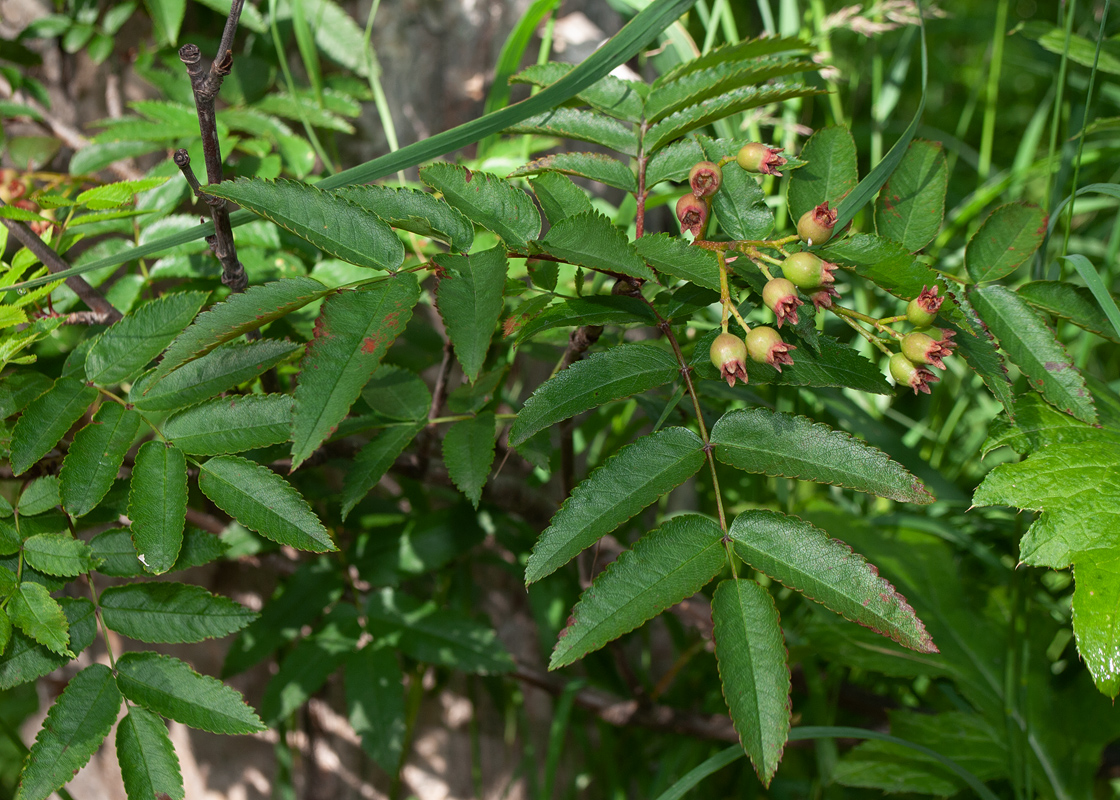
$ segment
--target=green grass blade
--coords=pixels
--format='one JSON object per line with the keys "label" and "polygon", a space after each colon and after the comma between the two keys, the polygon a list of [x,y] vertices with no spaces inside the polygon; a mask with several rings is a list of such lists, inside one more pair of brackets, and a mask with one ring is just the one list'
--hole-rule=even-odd
{"label": "green grass blade", "polygon": [[924,112],[927,92],[928,68],[928,58],[926,36],[920,0],[918,4],[918,19],[920,31],[921,65],[921,95],[915,115],[899,139],[883,158],[843,200],[837,209],[836,231],[840,231],[850,222],[861,208],[868,203],[886,181],[902,159],[918,127]]}
{"label": "green grass blade", "polygon": [[1069,256],[1063,256],[1061,260],[1071,263],[1080,275],[1107,316],[1117,334],[1120,335],[1120,310],[1097,271],[1093,269],[1091,262],[1083,255],[1076,254]]}

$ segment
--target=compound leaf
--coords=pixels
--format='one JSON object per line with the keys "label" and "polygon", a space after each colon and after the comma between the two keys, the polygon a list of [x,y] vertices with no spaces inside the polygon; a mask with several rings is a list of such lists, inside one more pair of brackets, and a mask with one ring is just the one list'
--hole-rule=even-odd
{"label": "compound leaf", "polygon": [[57,576],[74,577],[92,569],[94,559],[89,545],[82,540],[73,538],[69,533],[46,533],[31,536],[26,539],[23,546],[24,556],[28,564],[35,569],[48,575]]}
{"label": "compound leaf", "polygon": [[93,344],[86,357],[85,373],[88,380],[101,386],[110,386],[133,379],[190,324],[208,297],[207,292],[186,292],[164,295],[147,303],[109,327]]}
{"label": "compound leaf", "polygon": [[712,428],[711,439],[717,459],[744,471],[807,480],[850,488],[905,502],[930,503],[934,499],[917,478],[878,449],[865,444],[850,435],[804,417],[796,417],[760,408],[727,412]]}
{"label": "compound leaf", "polygon": [[168,411],[193,405],[250,380],[299,351],[302,345],[284,340],[260,339],[247,342],[232,342],[214,349],[205,355],[182,366],[153,384],[155,370],[144,374],[133,384],[128,399],[138,409],[145,411]]}
{"label": "compound leaf", "polygon": [[498,176],[483,172],[472,171],[460,166],[444,163],[434,163],[420,169],[420,177],[423,182],[443,194],[445,200],[468,217],[497,235],[510,246],[522,250],[526,248],[529,240],[536,239],[540,232],[541,222],[539,214],[529,195]]}
{"label": "compound leaf", "polygon": [[549,670],[568,665],[646,622],[666,609],[695,594],[717,574],[726,562],[720,526],[706,517],[690,514],[672,518],[656,530],[640,538],[630,550],[624,552],[597,577],[578,602],[552,653]]}
{"label": "compound leaf", "polygon": [[141,562],[151,574],[161,574],[168,571],[174,564],[181,548],[187,505],[187,475],[185,454],[179,448],[151,440],[141,446],[136,455],[130,487],[128,513],[131,520],[132,538]]}
{"label": "compound leaf", "polygon": [[437,255],[434,260],[444,273],[438,284],[438,310],[444,322],[455,352],[465,375],[472,383],[476,380],[485,360],[493,333],[503,308],[503,294],[508,266],[503,247],[496,247],[467,256]]}
{"label": "compound leaf", "polygon": [[536,433],[564,420],[608,402],[625,398],[670,382],[680,375],[680,368],[674,356],[662,348],[649,343],[629,343],[616,346],[574,363],[540,386],[526,402],[510,429],[509,440],[512,446],[520,445]]}
{"label": "compound leaf", "polygon": [[211,677],[200,675],[181,660],[151,652],[126,652],[117,659],[117,684],[125,698],[168,718],[197,729],[224,734],[246,734],[266,730],[264,725],[236,690]]}
{"label": "compound leaf", "polygon": [[1097,417],[1092,398],[1079,371],[1054,333],[1028,304],[1013,291],[999,285],[988,285],[974,288],[969,294],[972,303],[1011,360],[1022,370],[1047,401],[1059,409],[1087,423],[1096,424]]}
{"label": "compound leaf", "polygon": [[103,620],[108,627],[130,638],[149,643],[185,643],[223,637],[242,629],[257,617],[256,613],[227,598],[211,594],[199,586],[170,582],[146,582],[109,587],[102,592],[100,603]]}
{"label": "compound leaf", "polygon": [[935,238],[943,220],[945,199],[948,185],[947,161],[941,143],[913,139],[898,166],[881,189],[875,203],[875,227],[878,234],[898,242],[910,253],[919,251]]}
{"label": "compound leaf", "polygon": [[806,142],[799,157],[808,164],[792,174],[789,181],[788,204],[791,217],[795,222],[806,212],[827,201],[835,208],[841,200],[857,186],[858,179],[856,145],[849,130],[840,124],[819,128]]}
{"label": "compound leaf", "polygon": [[750,566],[850,620],[878,632],[911,649],[925,653],[938,652],[923,624],[906,601],[889,582],[879,576],[877,569],[843,542],[830,537],[822,530],[802,520],[767,510],[749,510],[736,517],[729,529],[736,553]]}
{"label": "compound leaf", "polygon": [[588,110],[560,107],[527,118],[507,129],[504,133],[521,134],[536,134],[583,141],[600,145],[614,151],[632,156],[638,154],[637,135],[631,127],[612,118]]}
{"label": "compound leaf", "polygon": [[387,588],[371,594],[366,608],[369,631],[377,638],[387,637],[403,653],[422,662],[451,667],[476,674],[502,674],[514,669],[514,662],[491,628],[453,611],[438,608],[434,602],[421,603],[405,594]]}
{"label": "compound leaf", "polygon": [[510,173],[508,177],[521,177],[549,172],[553,172],[585,178],[629,192],[637,191],[637,180],[633,171],[623,162],[601,153],[579,152],[569,152],[550,155],[534,160]]}
{"label": "compound leaf", "polygon": [[391,227],[377,215],[340,195],[298,181],[240,178],[205,187],[206,192],[231,200],[304,239],[325,253],[362,267],[394,271],[404,262],[404,246]]}
{"label": "compound leaf", "polygon": [[790,694],[791,682],[784,639],[780,628],[778,611],[770,594],[753,580],[724,580],[717,586],[712,600],[713,636],[723,692],[736,730],[761,782],[768,786],[779,764],[789,732],[791,715]]}
{"label": "compound leaf", "polygon": [[468,218],[445,202],[424,191],[403,187],[392,187],[372,184],[345,187],[335,190],[336,194],[374,213],[394,227],[424,236],[438,239],[450,245],[453,251],[462,252],[469,250],[474,238],[473,226]]}
{"label": "compound leaf", "polygon": [[248,395],[214,399],[185,409],[168,418],[162,428],[163,435],[185,453],[210,455],[242,452],[248,450],[286,442],[291,434],[293,399],[289,394]]}
{"label": "compound leaf", "polygon": [[198,316],[194,323],[171,344],[149,382],[149,388],[177,368],[252,330],[257,329],[324,296],[331,291],[313,278],[301,276],[249,287],[245,292],[231,294],[224,302],[217,304]]}
{"label": "compound leaf", "polygon": [[142,420],[140,414],[115,402],[106,402],[101,405],[90,423],[76,434],[62,465],[60,473],[62,505],[74,517],[83,516],[98,505],[110,489],[137,434]]}
{"label": "compound leaf", "polygon": [[1047,232],[1047,215],[1036,206],[1020,203],[1014,203],[995,208],[969,241],[965,251],[965,266],[971,278],[977,283],[1001,279],[1010,274],[1036,251],[1041,244]]}
{"label": "compound leaf", "polygon": [[361,737],[362,749],[386,771],[395,770],[398,765],[406,731],[403,676],[397,657],[391,649],[368,645],[346,657],[344,670],[347,713],[352,729]]}
{"label": "compound leaf", "polygon": [[296,393],[292,428],[292,470],[309,457],[334,430],[377,368],[387,349],[404,329],[419,298],[419,284],[411,274],[404,274],[357,290],[336,293],[326,299],[316,323],[314,339],[309,343],[303,359]]}
{"label": "compound leaf", "polygon": [[13,475],[21,475],[50,451],[97,397],[97,389],[74,377],[63,376],[57,379],[52,387],[31,402],[14,426],[10,448],[10,463]]}
{"label": "compound leaf", "polygon": [[74,658],[75,654],[68,649],[69,633],[69,624],[63,610],[58,601],[51,597],[47,589],[38,583],[24,580],[18,587],[8,602],[7,612],[13,626],[24,632],[29,637],[58,655]]}
{"label": "compound leaf", "polygon": [[278,543],[313,552],[333,551],[337,549],[323,525],[299,492],[281,477],[267,468],[239,456],[223,455],[212,458],[200,465],[199,488],[216,505],[244,526]]}
{"label": "compound leaf", "polygon": [[531,583],[549,575],[583,550],[693,475],[704,463],[703,442],[688,429],[672,427],[650,434],[622,448],[575,488],[536,543],[526,565],[526,582]]}
{"label": "compound leaf", "polygon": [[495,418],[493,412],[484,412],[471,419],[456,422],[448,430],[443,441],[443,456],[450,478],[477,509],[495,455]]}
{"label": "compound leaf", "polygon": [[185,791],[178,761],[165,724],[159,716],[142,707],[130,706],[126,715],[118,725],[115,743],[123,780],[129,800],[145,800],[164,795],[172,800],[183,800]]}
{"label": "compound leaf", "polygon": [[87,763],[109,732],[119,713],[121,698],[111,670],[106,665],[94,664],[85,668],[72,678],[50,710],[25,762],[16,796],[20,800],[43,800],[65,784]]}
{"label": "compound leaf", "polygon": [[690,246],[685,240],[665,233],[642,236],[633,243],[639,256],[655,270],[715,291],[720,291],[719,269],[717,257],[713,252],[702,248]]}

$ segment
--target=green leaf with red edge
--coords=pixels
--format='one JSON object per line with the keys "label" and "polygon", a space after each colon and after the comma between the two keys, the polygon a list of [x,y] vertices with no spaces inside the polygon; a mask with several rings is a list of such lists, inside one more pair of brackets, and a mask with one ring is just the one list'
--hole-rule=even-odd
{"label": "green leaf with red edge", "polygon": [[654,280],[655,276],[623,233],[604,215],[596,211],[591,211],[572,216],[558,222],[550,229],[544,240],[537,243],[541,251],[567,262],[595,270],[626,275],[644,280]]}
{"label": "green leaf with red edge", "polygon": [[443,454],[450,478],[477,509],[495,454],[495,418],[493,412],[484,412],[471,419],[456,422],[448,430],[443,441]]}
{"label": "green leaf with red edge", "polygon": [[723,692],[735,728],[761,782],[768,787],[781,759],[791,722],[791,680],[787,660],[787,652],[777,609],[770,594],[753,580],[724,580],[717,586],[712,600],[713,636]]}
{"label": "green leaf with red edge", "polygon": [[205,187],[205,192],[231,200],[304,239],[323,252],[362,267],[394,271],[403,263],[405,254],[403,244],[390,226],[374,213],[340,195],[298,181],[241,178]]}
{"label": "green leaf with red edge", "polygon": [[197,729],[213,733],[236,734],[256,733],[267,729],[236,690],[211,677],[200,675],[180,659],[151,652],[126,652],[117,659],[117,684],[125,698],[168,718]]}
{"label": "green leaf with red edge", "polygon": [[913,139],[898,166],[881,189],[875,203],[875,227],[878,234],[898,242],[909,252],[918,252],[935,238],[943,220],[948,180],[947,162],[941,143]]}
{"label": "green leaf with red edge", "polygon": [[185,292],[164,295],[140,307],[111,326],[94,342],[86,357],[85,372],[87,379],[102,386],[108,386],[132,380],[180,334],[194,318],[208,297],[207,292]]}
{"label": "green leaf with red edge", "polygon": [[85,668],[71,679],[50,710],[24,764],[16,797],[20,800],[44,800],[67,783],[87,763],[109,732],[120,711],[121,695],[109,666],[94,664]]}
{"label": "green leaf with red edge", "polygon": [[149,388],[173,370],[210,352],[219,346],[270,323],[322,297],[332,291],[313,278],[301,276],[250,287],[244,292],[231,294],[224,302],[215,305],[202,314],[171,344],[150,380]]}
{"label": "green leaf with red edge", "polygon": [[1045,399],[1059,409],[1091,424],[1098,422],[1091,394],[1072,360],[1054,333],[1031,307],[1014,292],[1000,285],[988,285],[974,288],[969,294],[969,298],[990,330],[999,341],[1004,351],[1025,374],[1033,387],[1039,390]]}
{"label": "green leaf with red edge", "polygon": [[637,136],[632,127],[607,116],[591,111],[571,108],[559,107],[549,111],[529,117],[506,129],[503,133],[520,134],[535,134],[589,142],[626,155],[636,155],[638,150]]}
{"label": "green leaf with red edge", "polygon": [[48,453],[94,401],[98,394],[97,389],[76,378],[64,376],[57,379],[52,387],[31,402],[14,426],[10,447],[10,463],[13,475],[21,475]]}
{"label": "green leaf with red edge", "polygon": [[185,793],[178,760],[164,722],[157,714],[138,706],[128,706],[128,712],[118,725],[116,736],[116,750],[127,795],[132,800],[166,796],[172,800],[183,800]]}
{"label": "green leaf with red edge", "polygon": [[980,318],[964,293],[946,292],[946,302],[954,305],[942,307],[948,309],[951,320],[944,325],[954,331],[958,353],[975,373],[980,376],[986,386],[1001,403],[1013,419],[1015,412],[1015,400],[1003,357],[998,350],[988,327]]}
{"label": "green leaf with red edge", "polygon": [[526,567],[526,582],[531,583],[549,575],[585,549],[695,474],[704,463],[703,442],[688,429],[672,427],[645,436],[622,448],[576,487],[536,542]]}
{"label": "green leaf with red edge", "polygon": [[659,528],[641,537],[630,550],[625,551],[599,575],[580,598],[553,651],[549,666],[550,671],[568,665],[630,631],[697,592],[715,577],[727,562],[719,525],[708,518],[693,514],[674,517]]}
{"label": "green leaf with red edge", "polygon": [[997,280],[1010,274],[1036,251],[1046,236],[1048,219],[1046,214],[1036,206],[1022,203],[1014,203],[995,208],[969,241],[965,251],[965,265],[969,275],[976,283]]}
{"label": "green leaf with red edge", "polygon": [[[729,163],[722,171],[721,189],[711,198],[713,212],[721,230],[730,238],[740,240],[763,240],[772,233],[775,223],[774,214],[767,205],[761,188],[755,176],[741,169],[735,164]],[[706,136],[700,136],[699,140],[706,159],[716,163],[726,157],[734,158],[742,145],[742,141],[727,139],[714,140]]]}
{"label": "green leaf with red edge", "polygon": [[172,569],[181,547],[187,507],[187,471],[185,454],[179,448],[156,441],[149,441],[140,447],[135,459],[130,486],[128,513],[131,521],[132,538],[141,562],[149,573],[160,574]]}
{"label": "green leaf with red edge", "polygon": [[341,500],[342,510],[342,519],[345,520],[351,511],[380,480],[407,446],[426,425],[426,421],[417,421],[385,428],[376,435],[354,458],[345,475]]}
{"label": "green leaf with red edge", "polygon": [[129,449],[136,438],[142,419],[139,413],[114,402],[104,402],[90,422],[75,435],[61,468],[61,499],[66,511],[76,518],[86,514],[98,505],[110,489]]}
{"label": "green leaf with red edge", "polygon": [[1114,550],[1105,554],[1076,559],[1074,566],[1075,588],[1072,601],[1073,628],[1076,636],[1078,652],[1088,667],[1098,689],[1113,700],[1120,692],[1120,550]]}
{"label": "green leaf with red edge", "polygon": [[313,552],[333,551],[337,549],[328,532],[300,493],[280,476],[264,466],[235,455],[223,455],[212,458],[200,465],[199,488],[216,505],[244,526],[278,543]]}
{"label": "green leaf with red edge", "polygon": [[879,576],[877,569],[841,540],[828,537],[827,532],[797,518],[766,510],[749,510],[736,517],[728,530],[737,555],[752,567],[848,619],[876,631],[909,648],[924,653],[939,652],[924,625],[910,606],[888,581]]}
{"label": "green leaf with red edge", "polygon": [[433,260],[444,272],[437,289],[439,312],[465,376],[472,383],[476,380],[486,358],[492,336],[503,308],[503,295],[508,266],[504,248],[500,246],[466,256],[438,254]]}
{"label": "green leaf with red edge", "polygon": [[806,480],[849,488],[904,502],[927,504],[935,499],[919,480],[880,450],[863,443],[850,435],[804,417],[796,417],[762,408],[729,411],[713,426],[710,439],[717,459],[744,471]]}
{"label": "green leaf with red edge", "polygon": [[464,167],[445,163],[434,163],[420,169],[420,178],[424,183],[443,194],[445,200],[472,220],[495,233],[509,246],[518,249],[526,249],[529,241],[539,236],[541,225],[539,214],[529,195],[509,182],[493,174],[470,170]]}
{"label": "green leaf with red edge", "polygon": [[292,429],[292,471],[319,447],[344,417],[379,364],[388,348],[406,326],[419,299],[419,284],[413,275],[406,273],[356,290],[339,292],[325,299],[315,326],[315,335],[304,356],[296,392]]}
{"label": "green leaf with red edge", "polygon": [[569,152],[546,156],[532,161],[510,173],[507,177],[521,177],[538,174],[550,171],[585,178],[629,192],[637,191],[637,180],[633,171],[623,162],[601,153],[578,152]]}
{"label": "green leaf with red edge", "polygon": [[509,441],[512,446],[520,445],[535,434],[564,420],[608,402],[628,397],[670,382],[680,374],[680,368],[674,356],[666,350],[651,343],[624,343],[574,363],[539,386],[520,411],[510,430]]}
{"label": "green leaf with red edge", "polygon": [[835,209],[840,200],[855,188],[858,182],[856,147],[850,131],[840,124],[819,128],[806,142],[799,156],[808,164],[790,175],[787,199],[790,214],[795,223],[806,212],[826,201]]}

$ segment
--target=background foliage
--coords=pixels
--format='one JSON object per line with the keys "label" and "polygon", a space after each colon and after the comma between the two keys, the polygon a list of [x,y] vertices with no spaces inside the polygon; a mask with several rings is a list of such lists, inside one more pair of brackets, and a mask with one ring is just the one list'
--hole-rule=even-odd
{"label": "background foliage", "polygon": [[[229,179],[204,191],[236,202],[236,250],[250,278],[247,293],[229,293],[196,219],[205,211],[165,153],[179,146],[204,163],[190,83],[174,51],[187,40],[212,57],[225,10],[155,0],[145,4],[63,4],[4,43],[4,219],[27,222],[125,317],[110,327],[79,315],[80,298],[12,239],[4,249],[0,396],[7,461],[0,513],[0,793],[37,799],[64,785],[112,731],[128,797],[184,796],[179,762],[161,717],[219,735],[277,731],[273,793],[289,797],[316,773],[297,758],[311,698],[331,701],[360,739],[376,786],[400,797],[422,706],[444,687],[465,688],[474,709],[496,708],[521,765],[501,781],[471,760],[475,794],[499,793],[515,781],[531,796],[679,796],[703,778],[702,793],[795,796],[913,794],[1075,798],[1114,795],[1117,563],[1120,317],[1113,296],[1120,228],[1115,210],[1116,24],[1107,3],[941,4],[919,29],[912,4],[657,2],[579,68],[549,60],[557,2],[535,1],[505,42],[484,118],[343,172],[353,120],[372,106],[395,150],[396,132],[369,33],[388,7],[357,23],[329,0],[246,7],[216,119]],[[695,161],[731,157],[751,139],[785,147],[785,175],[757,178],[727,163],[709,235],[726,246],[736,314],[769,325],[758,265],[776,267],[802,213],[828,199],[853,227],[816,252],[837,265],[840,302],[863,316],[810,313],[781,331],[797,348],[782,372],[749,360],[747,385],[725,387],[707,352],[721,324],[721,258],[680,238],[671,210]],[[89,142],[71,154],[50,129],[49,96],[36,68],[43,46],[101,63],[126,23],[148,34],[130,65],[153,89],[122,116],[85,124]],[[959,348],[927,395],[890,387],[881,350],[908,301],[933,284],[949,297],[940,311]],[[212,563],[252,565],[276,577],[257,611],[232,600],[183,571]],[[219,681],[191,667],[193,643],[232,635]],[[39,706],[51,709],[30,752],[14,732]],[[532,618],[536,640],[515,640],[496,609]],[[252,668],[268,682],[245,700],[230,684]],[[626,60],[645,85],[603,76]],[[556,697],[542,723],[530,686]],[[603,712],[614,701],[635,703],[626,716]]]}

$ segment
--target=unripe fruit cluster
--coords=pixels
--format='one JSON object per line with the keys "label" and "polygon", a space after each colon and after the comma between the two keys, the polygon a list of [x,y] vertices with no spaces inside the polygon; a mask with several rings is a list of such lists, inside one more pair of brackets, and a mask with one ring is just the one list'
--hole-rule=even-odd
{"label": "unripe fruit cluster", "polygon": [[[922,392],[930,394],[929,384],[940,380],[926,366],[930,365],[944,371],[945,367],[943,359],[951,355],[955,344],[952,340],[956,332],[946,329],[931,329],[930,333],[940,335],[937,339],[926,333],[915,331],[904,336],[901,341],[901,352],[890,357],[889,370],[892,376],[898,383],[911,387],[915,394]],[[928,328],[935,320],[944,298],[938,296],[938,286],[930,288],[924,287],[920,295],[909,302],[906,312],[907,320],[918,329]]]}

